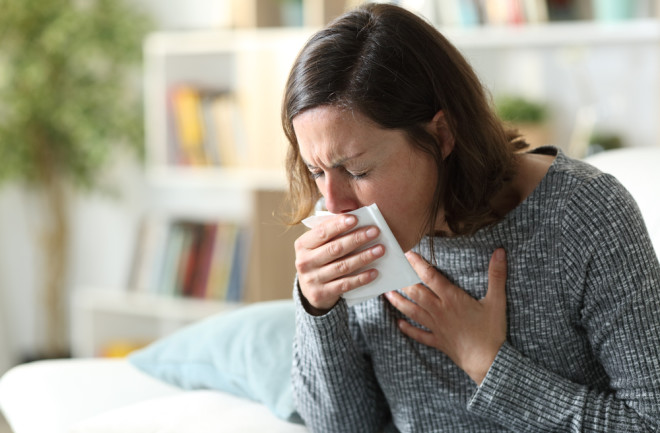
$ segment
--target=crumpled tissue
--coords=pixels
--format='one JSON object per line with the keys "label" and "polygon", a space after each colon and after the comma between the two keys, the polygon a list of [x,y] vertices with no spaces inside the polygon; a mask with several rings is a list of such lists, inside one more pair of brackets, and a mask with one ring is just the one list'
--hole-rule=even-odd
{"label": "crumpled tissue", "polygon": [[[365,285],[347,292],[343,296],[349,307],[378,296],[383,293],[420,283],[420,279],[406,258],[400,246],[391,231],[376,204],[372,204],[347,213],[354,215],[358,218],[358,224],[353,230],[363,226],[376,225],[380,230],[380,235],[357,251],[363,250],[379,243],[385,247],[384,255],[365,267],[353,272],[356,274],[367,269],[378,269],[378,275],[375,280]],[[316,211],[315,215],[308,217],[301,222],[311,229],[324,220],[336,215],[327,211]]]}

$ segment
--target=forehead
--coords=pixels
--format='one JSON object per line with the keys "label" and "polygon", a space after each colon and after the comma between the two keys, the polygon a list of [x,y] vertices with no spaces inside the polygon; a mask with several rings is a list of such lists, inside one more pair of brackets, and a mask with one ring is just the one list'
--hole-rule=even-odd
{"label": "forehead", "polygon": [[328,162],[344,158],[357,153],[363,153],[371,149],[393,131],[383,129],[363,115],[357,112],[332,106],[321,106],[302,112],[293,119],[293,125],[301,155],[306,162],[319,158]]}

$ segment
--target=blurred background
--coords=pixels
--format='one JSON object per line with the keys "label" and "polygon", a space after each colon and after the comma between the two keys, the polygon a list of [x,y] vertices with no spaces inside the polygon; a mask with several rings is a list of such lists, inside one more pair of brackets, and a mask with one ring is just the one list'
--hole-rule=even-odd
{"label": "blurred background", "polygon": [[[285,143],[279,128],[279,98],[290,62],[312,31],[359,2],[345,0],[2,0],[0,24],[0,343],[0,373],[16,364],[35,359],[69,356],[119,356],[183,325],[237,303],[289,297],[293,273],[292,242],[297,232],[285,230],[273,216],[285,187],[282,165]],[[428,18],[467,56],[490,91],[501,116],[519,128],[536,145],[553,144],[578,158],[621,146],[660,146],[660,0],[411,0],[396,2]]]}

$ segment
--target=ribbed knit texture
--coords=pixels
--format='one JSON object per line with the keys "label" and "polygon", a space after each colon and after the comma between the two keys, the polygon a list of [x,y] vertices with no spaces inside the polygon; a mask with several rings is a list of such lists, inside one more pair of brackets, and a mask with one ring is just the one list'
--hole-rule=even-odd
{"label": "ribbed knit texture", "polygon": [[[365,433],[379,431],[390,419],[401,432],[421,432],[573,431],[577,432],[656,431],[660,423],[660,267],[638,209],[628,192],[613,178],[558,151],[557,157],[537,189],[501,222],[470,237],[433,239],[438,269],[475,298],[483,298],[487,289],[487,269],[492,252],[499,247],[506,248],[508,261],[507,298],[508,336],[480,388],[442,352],[407,338],[397,329],[396,320],[402,316],[383,296],[348,309],[343,301],[324,317],[309,316],[300,303],[298,290],[293,290],[298,303],[293,372],[294,392],[299,412],[312,432]],[[429,240],[424,238],[414,249],[429,258]]]}

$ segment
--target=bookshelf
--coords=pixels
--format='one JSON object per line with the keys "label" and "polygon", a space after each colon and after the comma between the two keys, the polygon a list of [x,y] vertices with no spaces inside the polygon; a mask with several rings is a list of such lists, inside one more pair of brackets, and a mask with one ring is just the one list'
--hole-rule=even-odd
{"label": "bookshelf", "polygon": [[346,0],[232,0],[232,23],[237,28],[282,27],[300,26],[305,27],[320,27],[342,13],[346,8],[352,6],[354,2]]}
{"label": "bookshelf", "polygon": [[[74,292],[72,304],[72,349],[75,356],[97,356],[105,353],[107,345],[140,345],[171,332],[188,323],[241,304],[290,297],[295,273],[293,243],[304,229],[296,227],[287,229],[274,214],[281,204],[286,186],[283,168],[286,144],[277,115],[284,83],[294,57],[310,31],[301,28],[294,30],[288,29],[163,32],[151,34],[144,42],[144,74],[146,158],[145,177],[147,183],[145,226],[155,233],[156,241],[141,243],[139,234],[130,278],[126,288],[114,290],[81,289]],[[214,225],[239,228],[247,240],[241,257],[243,265],[229,271],[231,277],[240,276],[240,283],[229,283],[224,296],[198,295],[199,290],[190,288],[181,279],[183,264],[194,261],[199,265],[204,242],[179,234],[178,260],[170,260],[175,229],[206,226]],[[244,156],[230,162],[188,158],[184,153],[181,130],[175,112],[173,90],[185,87],[201,93],[230,99],[234,116],[216,121],[215,127],[233,131],[229,142],[213,142],[216,146],[240,145]],[[203,150],[209,143],[207,117],[201,115],[201,97],[194,108],[202,131],[197,133],[197,145]],[[234,249],[233,243],[221,242],[215,249]],[[175,272],[164,280],[163,272],[168,269]],[[228,254],[237,263],[239,254]],[[146,273],[148,277],[136,279],[135,275]],[[234,288],[240,291],[229,296]]]}
{"label": "bookshelf", "polygon": [[[283,166],[286,144],[279,121],[280,102],[285,79],[295,55],[317,26],[250,29],[246,28],[153,33],[144,42],[144,89],[145,95],[147,208],[150,213],[168,221],[229,222],[249,227],[252,240],[240,303],[214,299],[198,299],[179,296],[164,296],[156,291],[126,289],[108,290],[82,289],[75,292],[72,307],[73,327],[72,336],[74,356],[98,356],[108,342],[127,339],[140,343],[165,335],[186,324],[243,303],[290,297],[294,272],[293,242],[303,229],[285,230],[271,215],[282,198],[286,185]],[[660,20],[647,17],[613,23],[604,23],[591,20],[513,25],[448,26],[440,28],[444,34],[466,54],[487,86],[507,86],[500,76],[515,76],[511,70],[537,72],[542,68],[542,79],[534,76],[530,86],[520,79],[516,89],[550,95],[561,94],[569,98],[555,101],[565,107],[555,126],[567,138],[574,127],[575,115],[584,102],[571,100],[571,92],[555,91],[553,83],[566,78],[552,76],[558,62],[589,50],[631,52],[636,56],[631,70],[639,75],[626,76],[626,81],[646,81],[646,92],[623,90],[632,97],[648,98],[644,111],[622,121],[634,145],[660,145],[660,64],[657,60],[660,46]],[[221,124],[228,129],[241,128],[231,134],[240,144],[245,157],[228,165],[221,161],[191,162],[180,157],[181,146],[172,112],[171,90],[180,85],[190,86],[201,94],[231,98],[235,113],[232,122]],[[305,24],[313,23],[335,13],[324,9],[334,3],[305,1]],[[244,2],[250,7],[261,4],[259,0]],[[261,26],[265,22],[252,21],[251,26]],[[607,74],[611,68],[596,73]]]}

